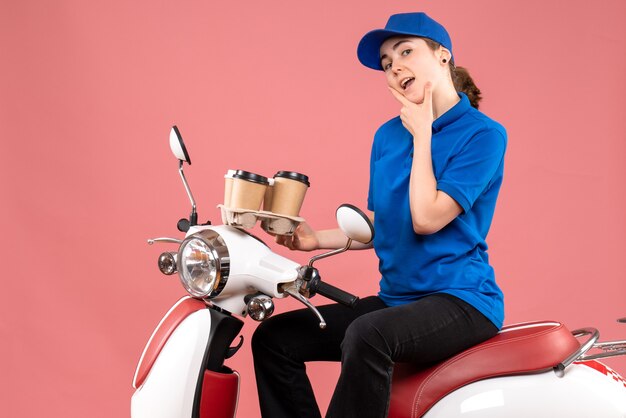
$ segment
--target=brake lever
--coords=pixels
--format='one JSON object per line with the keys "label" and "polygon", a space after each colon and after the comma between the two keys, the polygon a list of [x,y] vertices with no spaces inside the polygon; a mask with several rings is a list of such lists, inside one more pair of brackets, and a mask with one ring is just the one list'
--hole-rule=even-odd
{"label": "brake lever", "polygon": [[313,311],[320,321],[319,326],[321,329],[325,329],[327,324],[321,314],[314,305],[311,304],[307,298],[300,294],[296,287],[292,285],[293,286],[285,287],[284,286],[283,291],[290,295],[298,300],[306,306]]}
{"label": "brake lever", "polygon": [[161,237],[162,238],[158,238],[148,239],[147,241],[149,245],[153,245],[155,243],[159,242],[168,243],[172,243],[181,244],[182,240],[177,239],[173,238]]}

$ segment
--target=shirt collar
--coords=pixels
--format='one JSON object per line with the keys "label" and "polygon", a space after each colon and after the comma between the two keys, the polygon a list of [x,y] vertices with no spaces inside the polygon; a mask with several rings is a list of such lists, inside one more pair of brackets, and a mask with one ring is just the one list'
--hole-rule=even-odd
{"label": "shirt collar", "polygon": [[458,96],[460,97],[460,101],[451,108],[434,120],[432,126],[433,133],[436,133],[440,131],[446,126],[451,124],[460,118],[471,106],[468,98],[465,93],[461,92],[457,92]]}

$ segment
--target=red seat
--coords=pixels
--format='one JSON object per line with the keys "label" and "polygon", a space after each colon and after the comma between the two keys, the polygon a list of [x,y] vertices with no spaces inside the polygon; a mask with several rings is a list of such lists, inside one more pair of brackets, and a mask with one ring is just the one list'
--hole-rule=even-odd
{"label": "red seat", "polygon": [[438,401],[449,393],[467,384],[484,379],[499,376],[537,372],[549,370],[565,359],[579,348],[580,344],[567,328],[557,322],[547,322],[543,321],[517,324],[505,327],[496,336],[427,369],[417,371],[408,364],[396,364],[394,371],[389,418],[414,418],[421,417]]}

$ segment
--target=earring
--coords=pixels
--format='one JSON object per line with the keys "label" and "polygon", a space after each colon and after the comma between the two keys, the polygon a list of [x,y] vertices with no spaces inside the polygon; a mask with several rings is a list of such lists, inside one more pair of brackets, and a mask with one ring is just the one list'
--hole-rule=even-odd
{"label": "earring", "polygon": [[444,58],[442,61],[444,64],[447,62],[447,59]]}

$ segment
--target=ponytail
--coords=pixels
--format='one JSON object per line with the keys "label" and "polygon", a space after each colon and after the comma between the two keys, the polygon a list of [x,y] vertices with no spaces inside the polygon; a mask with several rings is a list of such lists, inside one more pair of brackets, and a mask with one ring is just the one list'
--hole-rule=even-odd
{"label": "ponytail", "polygon": [[450,63],[450,67],[452,79],[455,89],[466,94],[471,104],[474,108],[478,109],[480,100],[482,100],[480,89],[475,84],[467,69],[463,67],[457,67],[452,63]]}

